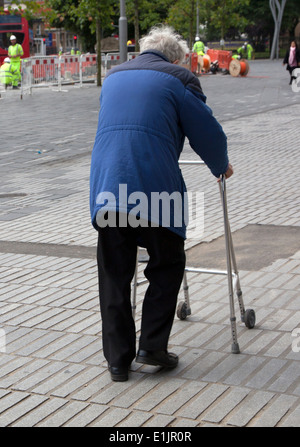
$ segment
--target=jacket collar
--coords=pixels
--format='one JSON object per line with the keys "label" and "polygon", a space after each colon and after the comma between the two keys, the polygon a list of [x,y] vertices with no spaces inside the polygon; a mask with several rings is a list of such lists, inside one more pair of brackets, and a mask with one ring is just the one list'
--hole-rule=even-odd
{"label": "jacket collar", "polygon": [[150,49],[148,50],[147,50],[140,54],[140,56],[144,55],[145,54],[153,54],[160,57],[165,60],[165,61],[170,62],[170,61],[164,54],[157,50],[154,50]]}

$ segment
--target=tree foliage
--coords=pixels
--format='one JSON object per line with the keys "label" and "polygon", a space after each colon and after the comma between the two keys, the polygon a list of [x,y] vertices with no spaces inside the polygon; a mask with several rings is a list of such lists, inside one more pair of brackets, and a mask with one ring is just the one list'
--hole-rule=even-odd
{"label": "tree foliage", "polygon": [[115,2],[110,0],[47,0],[45,2],[49,9],[48,18],[51,25],[57,27],[61,27],[78,34],[80,36],[83,46],[86,51],[93,51],[96,40],[97,23],[101,25],[102,30],[108,28],[111,33],[113,29],[111,25],[111,18],[114,14]]}
{"label": "tree foliage", "polygon": [[[216,40],[236,37],[246,32],[256,45],[261,45],[273,35],[274,23],[269,5],[269,0],[198,0],[200,25],[202,26],[202,36],[204,40]],[[101,30],[102,36],[108,36],[117,30],[120,0],[46,0],[46,4],[53,10],[50,19],[51,23],[56,26],[62,26],[79,34],[86,48],[90,49],[96,41],[96,28],[97,20],[101,20]],[[126,10],[129,27],[129,38],[139,40],[140,36],[146,33],[151,26],[161,23],[167,23],[173,27],[188,40],[192,42],[196,34],[196,12],[197,0],[126,0]],[[300,14],[300,0],[287,0],[285,11],[282,22],[282,29],[287,30],[292,36]]]}
{"label": "tree foliage", "polygon": [[[179,0],[172,2],[168,12],[167,23],[175,28],[189,43],[191,49],[193,44],[196,31],[196,22],[197,4],[196,0]],[[205,17],[203,8],[201,8],[201,16],[204,20]]]}
{"label": "tree foliage", "polygon": [[[128,37],[136,41],[149,30],[151,26],[162,23],[166,23],[172,26],[192,45],[196,34],[196,20],[197,2],[199,7],[200,36],[204,40],[214,40],[239,38],[244,32],[257,48],[262,51],[267,41],[272,42],[272,37],[274,33],[274,22],[270,8],[269,0],[126,0],[126,12],[128,20],[129,30]],[[22,12],[29,19],[44,15],[51,26],[64,28],[79,35],[84,51],[94,51],[96,41],[117,32],[119,15],[120,0],[45,0],[45,6],[41,14],[41,6],[34,0],[17,0],[13,3],[21,10],[25,4],[27,9]],[[300,0],[287,0],[282,20],[281,31],[286,31],[292,39],[300,16]]]}
{"label": "tree foliage", "polygon": [[[35,1],[31,0],[25,0],[21,2],[20,0],[17,0],[12,3],[5,8],[6,9],[12,14],[16,14],[14,13],[20,14],[24,17],[29,21],[35,18],[40,17],[43,15],[43,8],[40,4]],[[2,6],[1,5],[1,0],[0,1],[0,12],[5,10],[4,9],[4,0]]]}
{"label": "tree foliage", "polygon": [[244,10],[249,4],[250,0],[207,0],[207,7],[210,12],[209,18],[214,25],[215,29],[219,30],[221,39],[225,39],[227,33],[230,28],[234,28],[240,32],[244,30],[249,21],[243,14]]}

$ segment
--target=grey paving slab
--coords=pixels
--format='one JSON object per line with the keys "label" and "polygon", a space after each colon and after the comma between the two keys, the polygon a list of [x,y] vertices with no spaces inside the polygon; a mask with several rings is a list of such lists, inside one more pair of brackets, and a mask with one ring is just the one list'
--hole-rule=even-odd
{"label": "grey paving slab", "polygon": [[[5,340],[5,352],[0,352],[0,426],[33,427],[184,427],[233,426],[300,427],[300,393],[299,378],[300,344],[291,333],[300,326],[300,249],[299,238],[288,244],[292,232],[300,228],[300,197],[297,182],[300,167],[299,150],[299,132],[300,94],[295,94],[288,85],[288,78],[280,62],[252,61],[250,75],[245,80],[228,76],[203,76],[200,80],[209,105],[227,133],[230,158],[236,172],[227,184],[229,216],[234,240],[239,230],[244,231],[244,246],[239,246],[237,257],[240,262],[247,258],[240,275],[246,307],[254,307],[257,318],[256,327],[249,331],[240,320],[239,309],[236,305],[238,335],[241,355],[232,355],[227,278],[215,275],[188,274],[192,314],[185,322],[175,318],[169,348],[180,356],[179,367],[171,371],[132,364],[128,383],[112,383],[102,349],[95,249],[97,237],[90,223],[88,196],[90,157],[97,126],[100,89],[93,87],[82,90],[70,87],[68,94],[61,96],[47,90],[35,91],[32,98],[27,97],[20,103],[12,96],[1,99],[0,119],[5,137],[10,146],[0,147],[0,332]],[[187,250],[204,243],[209,247],[224,234],[218,187],[207,168],[182,167],[188,190],[204,192],[205,206],[204,233],[195,233],[185,241]],[[278,227],[278,244],[273,236],[268,255],[256,260],[259,242],[246,233],[249,224],[272,234]],[[21,117],[12,140],[9,133],[10,120],[1,105],[5,103]],[[142,299],[147,285],[138,287],[136,326],[139,337]],[[221,247],[212,257],[212,265],[225,262],[225,249]],[[189,160],[197,158],[186,141],[182,157]],[[251,258],[247,252],[247,244],[254,252]],[[139,266],[139,277],[143,275],[143,266]],[[71,118],[66,126],[65,115]]]}
{"label": "grey paving slab", "polygon": [[[107,411],[109,407],[101,405],[90,405],[87,407],[77,415],[71,420],[65,424],[64,423],[64,427],[85,427],[89,426],[94,423],[95,420],[100,418],[102,414]],[[97,422],[96,425],[97,427]]]}
{"label": "grey paving slab", "polygon": [[155,390],[152,390],[151,394],[147,396],[147,395],[138,403],[134,405],[134,408],[141,410],[147,411],[151,411],[155,407],[158,405],[165,399],[172,394],[186,382],[182,380],[174,379],[168,383],[164,383],[155,388]]}
{"label": "grey paving slab", "polygon": [[122,427],[126,428],[131,427],[131,428],[140,427],[144,426],[147,422],[152,416],[152,414],[148,412],[137,411],[133,411],[127,418],[122,421],[118,423],[117,427],[123,428]]}
{"label": "grey paving slab", "polygon": [[146,422],[143,426],[144,427],[156,428],[159,427],[170,427],[174,420],[174,417],[165,415],[154,415],[152,418],[147,421]]}
{"label": "grey paving slab", "polygon": [[267,407],[261,412],[260,416],[256,417],[251,426],[256,427],[273,427],[280,426],[280,422],[283,418],[293,406],[296,402],[296,398],[292,396],[286,395],[279,395],[277,399],[273,399]]}
{"label": "grey paving slab", "polygon": [[180,409],[178,413],[181,417],[185,417],[189,418],[196,419],[206,410],[224,393],[225,393],[228,388],[227,386],[220,384],[213,384],[209,385],[202,390],[199,396],[195,398],[190,402],[182,409]]}
{"label": "grey paving slab", "polygon": [[43,396],[33,395],[29,395],[19,403],[11,408],[0,415],[0,426],[5,427],[9,426],[15,421],[24,415],[37,407],[47,400],[47,398]]}
{"label": "grey paving slab", "polygon": [[67,404],[67,400],[53,398],[44,401],[43,403],[36,408],[31,410],[29,413],[25,413],[16,422],[12,423],[12,427],[33,427],[48,417],[52,414],[59,410],[65,405]]}
{"label": "grey paving slab", "polygon": [[221,423],[224,418],[237,406],[242,402],[249,393],[249,390],[241,388],[236,387],[236,388],[230,390],[219,403],[215,404],[211,410],[207,412],[203,418],[203,420],[218,424]]}
{"label": "grey paving slab", "polygon": [[93,380],[103,372],[104,372],[104,369],[97,367],[92,367],[87,370],[85,370],[80,374],[77,375],[74,379],[70,379],[69,381],[58,388],[51,393],[54,395],[60,397],[66,397],[72,393],[85,386],[89,382]]}
{"label": "grey paving slab", "polygon": [[[60,387],[69,383],[73,378],[75,376],[86,368],[82,365],[71,364],[66,366],[62,364],[57,365],[60,366],[64,366],[64,368],[59,368],[55,375],[50,375],[46,376],[41,384],[35,380],[32,387],[35,393],[46,394],[51,393],[55,393],[55,390]],[[62,398],[63,396],[58,395]]]}
{"label": "grey paving slab", "polygon": [[250,395],[244,400],[242,402],[238,408],[232,416],[227,420],[227,424],[239,427],[243,427],[247,425],[249,421],[255,417],[265,406],[274,396],[273,394],[267,392],[263,392],[257,393],[257,391],[254,395]]}
{"label": "grey paving slab", "polygon": [[168,399],[164,400],[158,409],[157,408],[158,413],[172,415],[185,405],[192,399],[207,385],[203,383],[195,383],[187,383],[182,385],[179,390],[172,394]]}
{"label": "grey paving slab", "polygon": [[96,422],[95,422],[91,425],[94,427],[115,427],[130,415],[130,411],[122,408],[110,408],[103,416],[101,419]]}
{"label": "grey paving slab", "polygon": [[88,407],[88,403],[78,402],[69,402],[59,410],[61,411],[56,412],[43,421],[37,424],[37,427],[62,427],[67,423],[74,417],[79,415],[82,411]]}

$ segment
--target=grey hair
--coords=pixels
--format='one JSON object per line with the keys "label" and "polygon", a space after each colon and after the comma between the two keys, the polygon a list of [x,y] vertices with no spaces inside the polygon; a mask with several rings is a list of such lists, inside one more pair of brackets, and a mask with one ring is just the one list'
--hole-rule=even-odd
{"label": "grey hair", "polygon": [[175,62],[177,60],[181,63],[183,62],[187,53],[189,53],[189,49],[187,43],[183,40],[181,36],[174,31],[174,29],[168,26],[156,26],[151,29],[149,33],[139,41],[140,45],[140,51],[143,52],[149,50],[155,50],[159,51],[166,56],[171,63]]}

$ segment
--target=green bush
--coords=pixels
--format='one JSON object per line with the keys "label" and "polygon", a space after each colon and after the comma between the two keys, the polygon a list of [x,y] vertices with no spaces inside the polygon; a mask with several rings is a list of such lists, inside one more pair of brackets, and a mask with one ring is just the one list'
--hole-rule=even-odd
{"label": "green bush", "polygon": [[[270,57],[270,51],[267,51],[263,52],[255,52],[255,59],[269,59]],[[282,59],[285,57],[286,49],[280,49],[279,54],[279,58]]]}

